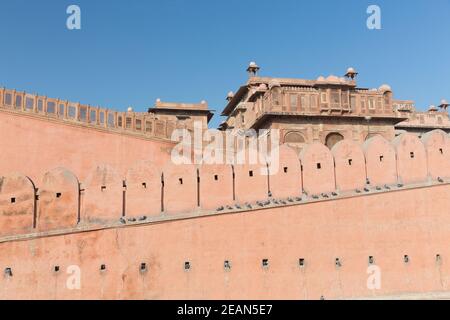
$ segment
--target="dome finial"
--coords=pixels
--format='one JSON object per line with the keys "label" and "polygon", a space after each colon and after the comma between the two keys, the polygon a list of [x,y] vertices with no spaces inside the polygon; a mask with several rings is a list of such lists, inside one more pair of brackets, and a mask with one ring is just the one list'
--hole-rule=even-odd
{"label": "dome finial", "polygon": [[257,62],[252,61],[251,63],[250,61],[248,68],[247,67],[247,72],[248,72],[250,77],[258,76],[257,75],[257,74],[260,69],[260,67],[255,63]]}
{"label": "dome finial", "polygon": [[442,110],[447,110],[448,106],[449,108],[449,103],[444,99],[442,99],[440,103],[439,108],[444,109]]}
{"label": "dome finial", "polygon": [[356,72],[356,71],[353,67],[349,67],[346,72],[345,77],[350,78],[352,80],[354,80],[358,74],[358,72]]}

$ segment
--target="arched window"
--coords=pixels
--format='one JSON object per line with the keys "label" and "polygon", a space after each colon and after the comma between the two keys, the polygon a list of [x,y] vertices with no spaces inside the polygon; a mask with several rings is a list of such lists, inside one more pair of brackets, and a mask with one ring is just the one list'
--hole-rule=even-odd
{"label": "arched window", "polygon": [[304,143],[306,142],[305,139],[302,134],[298,132],[293,131],[286,134],[284,140],[285,143],[296,143],[296,144],[300,143]]}
{"label": "arched window", "polygon": [[328,134],[325,140],[325,143],[328,148],[331,149],[335,144],[344,139],[344,138],[341,134],[337,133],[331,133],[329,134]]}

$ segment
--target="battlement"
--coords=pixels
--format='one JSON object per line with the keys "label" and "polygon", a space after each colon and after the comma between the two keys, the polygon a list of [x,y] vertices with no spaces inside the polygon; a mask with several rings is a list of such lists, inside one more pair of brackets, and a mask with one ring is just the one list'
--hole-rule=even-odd
{"label": "battlement", "polygon": [[98,129],[126,134],[130,134],[145,137],[153,137],[165,139],[170,139],[173,130],[176,126],[176,121],[168,119],[159,119],[152,114],[143,112],[134,112],[130,110],[126,112],[121,112],[110,109],[92,106],[49,97],[31,94],[24,92],[2,88],[0,88],[0,109],[8,110],[25,114],[41,118],[45,118],[76,125],[93,127]]}
{"label": "battlement", "polygon": [[375,193],[391,192],[411,188],[431,186],[437,184],[450,183],[450,137],[441,130],[435,130],[419,138],[413,134],[405,133],[390,142],[378,135],[369,139],[362,146],[348,140],[339,141],[331,150],[318,143],[307,145],[300,155],[285,145],[280,147],[280,161],[275,171],[271,165],[175,165],[170,161],[161,168],[151,161],[140,161],[122,177],[112,166],[102,165],[94,167],[82,182],[70,170],[59,168],[49,171],[39,180],[31,180],[25,174],[13,173],[0,177],[0,236],[3,241],[38,233],[45,234],[75,230],[125,225],[129,223],[144,223],[167,220],[264,209],[273,206],[292,206],[312,202],[337,200],[342,198],[366,196]]}
{"label": "battlement", "polygon": [[158,99],[155,104],[155,108],[166,109],[171,109],[192,110],[201,110],[203,111],[208,110],[208,105],[206,101],[202,101],[201,103],[196,104],[180,103],[168,102],[164,102]]}

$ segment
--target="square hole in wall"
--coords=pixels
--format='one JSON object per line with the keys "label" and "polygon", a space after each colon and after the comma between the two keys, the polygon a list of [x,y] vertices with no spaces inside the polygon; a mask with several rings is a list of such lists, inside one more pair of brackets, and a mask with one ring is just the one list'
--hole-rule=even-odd
{"label": "square hole in wall", "polygon": [[269,260],[267,259],[263,259],[262,262],[262,266],[263,268],[267,268],[269,265]]}
{"label": "square hole in wall", "polygon": [[231,268],[231,264],[229,260],[225,260],[224,263],[224,269],[226,270],[230,270]]}
{"label": "square hole in wall", "polygon": [[106,189],[106,186],[101,186],[101,190],[103,193]]}
{"label": "square hole in wall", "polygon": [[56,192],[56,198],[61,198],[62,194],[63,193],[58,192],[57,194]]}
{"label": "square hole in wall", "polygon": [[191,265],[189,261],[186,261],[184,264],[184,269],[187,271],[191,269]]}
{"label": "square hole in wall", "polygon": [[441,147],[439,150],[440,154],[443,154],[443,149]]}
{"label": "square hole in wall", "polygon": [[218,175],[214,175],[214,180],[216,181],[220,180],[219,179]]}
{"label": "square hole in wall", "polygon": [[414,152],[410,152],[410,157],[412,160],[415,156]]}
{"label": "square hole in wall", "polygon": [[16,202],[16,198],[14,197],[12,197],[10,201],[12,202],[10,203],[15,203]]}
{"label": "square hole in wall", "polygon": [[368,260],[370,265],[374,264],[374,257],[373,256],[369,256],[369,259]]}
{"label": "square hole in wall", "polygon": [[145,263],[141,263],[140,266],[140,272],[144,272],[147,271],[147,264]]}
{"label": "square hole in wall", "polygon": [[12,269],[10,267],[6,267],[8,268],[5,268],[4,272],[5,276],[7,276],[12,277],[13,273],[12,274]]}
{"label": "square hole in wall", "polygon": [[252,177],[253,177],[253,171],[249,171],[249,176]]}
{"label": "square hole in wall", "polygon": [[54,267],[54,271],[55,273],[60,271],[60,267],[57,265],[55,266]]}
{"label": "square hole in wall", "polygon": [[379,156],[379,161],[382,162],[383,162],[384,158],[384,156],[382,155]]}
{"label": "square hole in wall", "polygon": [[304,267],[305,265],[305,259],[304,258],[300,258],[299,261],[299,265],[300,267]]}
{"label": "square hole in wall", "polygon": [[106,269],[106,265],[105,264],[101,264],[100,269],[100,271],[105,271]]}
{"label": "square hole in wall", "polygon": [[408,255],[404,255],[404,263],[409,263],[410,261],[410,259]]}
{"label": "square hole in wall", "polygon": [[179,184],[182,185],[183,185],[183,179],[181,178],[179,178]]}
{"label": "square hole in wall", "polygon": [[348,159],[348,163],[350,167],[352,164],[352,159]]}
{"label": "square hole in wall", "polygon": [[142,186],[145,190],[147,187],[147,186],[146,182],[144,182],[143,181]]}
{"label": "square hole in wall", "polygon": [[283,171],[284,169],[284,173],[288,173],[288,167],[284,167]]}

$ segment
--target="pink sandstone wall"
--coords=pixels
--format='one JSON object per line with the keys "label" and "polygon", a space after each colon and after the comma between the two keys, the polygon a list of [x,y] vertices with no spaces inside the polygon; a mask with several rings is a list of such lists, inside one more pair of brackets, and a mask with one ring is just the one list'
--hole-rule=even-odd
{"label": "pink sandstone wall", "polygon": [[[303,192],[302,185],[302,179],[300,159],[296,151],[286,145],[279,146],[280,159],[279,160],[278,166],[269,166],[269,183],[270,191],[274,198],[301,197]],[[274,172],[270,171],[274,169]]]}
{"label": "pink sandstone wall", "polygon": [[35,203],[35,193],[34,186],[31,180],[24,176],[19,174],[12,174],[0,178],[0,236],[10,235],[31,233],[34,225]]}
{"label": "pink sandstone wall", "polygon": [[367,177],[372,184],[376,185],[393,184],[397,182],[397,172],[396,153],[394,147],[387,140],[380,136],[374,136],[366,141],[363,146],[366,162],[366,169]]}
{"label": "pink sandstone wall", "polygon": [[73,173],[63,168],[57,168],[45,174],[40,185],[38,196],[39,196],[39,201],[37,221],[39,231],[47,231],[65,228],[75,227],[79,220],[79,196],[80,198],[79,182]]}
{"label": "pink sandstone wall", "polygon": [[238,164],[234,166],[234,170],[235,200],[240,203],[260,201],[266,199],[268,196],[269,191],[268,186],[269,181],[268,178],[268,170],[267,165],[255,164]]}
{"label": "pink sandstone wall", "polygon": [[81,213],[81,220],[85,222],[101,224],[119,219],[123,215],[124,209],[124,184],[122,179],[115,169],[107,165],[99,165],[90,172],[83,187],[83,192],[81,196],[82,205],[80,209]]}
{"label": "pink sandstone wall", "polygon": [[310,195],[317,195],[317,194],[330,192],[336,189],[335,178],[334,161],[333,156],[330,151],[325,145],[318,143],[314,143],[305,147],[300,154],[300,160],[302,165],[303,179],[303,189]]}
{"label": "pink sandstone wall", "polygon": [[216,165],[211,164],[209,165],[201,165],[199,168],[199,177],[200,207],[205,210],[214,210],[222,206],[231,205],[234,203],[233,192],[234,191],[233,184],[233,169],[231,165]]}
{"label": "pink sandstone wall", "polygon": [[[446,184],[433,187],[405,190],[283,207],[173,221],[147,225],[114,228],[105,230],[0,243],[0,258],[2,269],[11,268],[13,276],[0,276],[0,299],[6,299],[92,299],[318,299],[322,296],[327,299],[368,297],[407,293],[450,291],[450,252],[448,241],[450,226],[448,193],[450,186]],[[381,268],[381,290],[371,291],[366,286],[369,255],[373,257],[376,265]],[[81,290],[67,290],[66,283],[69,276],[65,270],[74,264],[81,268]],[[231,262],[231,270],[224,269],[224,260]],[[140,272],[141,263],[146,263],[148,270]],[[268,259],[268,267],[262,267],[262,259]],[[190,262],[190,271],[184,270],[185,262]],[[404,255],[409,255],[410,262],[404,263]],[[336,267],[335,258],[340,260],[342,266]],[[299,267],[299,259],[304,259],[304,267]],[[107,268],[103,271],[99,270],[102,263]],[[54,266],[60,266],[59,272],[54,272]],[[435,261],[438,253],[442,260]]]}
{"label": "pink sandstone wall", "polygon": [[72,171],[81,179],[85,179],[89,171],[96,165],[106,163],[115,168],[121,175],[125,175],[127,170],[140,160],[150,160],[157,165],[162,166],[170,157],[170,151],[174,145],[172,142],[154,139],[137,137],[125,134],[115,133],[49,120],[43,120],[24,114],[13,114],[0,108],[0,146],[2,151],[0,155],[0,172],[4,174],[8,172],[25,172],[32,179],[38,179],[49,169],[60,167],[64,167]]}
{"label": "pink sandstone wall", "polygon": [[162,171],[154,165],[151,161],[141,161],[131,168],[127,173],[125,181],[126,181],[126,192],[125,211],[128,216],[138,218],[144,216],[156,216],[160,214],[162,208],[162,204],[161,200],[162,196],[162,187],[161,183],[162,179]]}
{"label": "pink sandstone wall", "polygon": [[450,140],[445,132],[441,130],[435,130],[425,134],[421,139],[426,149],[428,173],[430,177],[435,179],[440,177],[443,178],[450,177],[450,165],[448,165],[450,162]]}
{"label": "pink sandstone wall", "polygon": [[396,150],[397,158],[397,171],[400,182],[405,183],[414,183],[426,179],[428,173],[427,164],[427,157],[424,145],[420,139],[416,135],[409,133],[404,133],[393,140],[392,144]]}
{"label": "pink sandstone wall", "polygon": [[164,184],[163,193],[163,205],[164,213],[170,215],[175,213],[196,210],[198,207],[198,172],[196,166],[192,165],[176,165],[169,161],[163,169],[163,180]]}
{"label": "pink sandstone wall", "polygon": [[346,140],[339,142],[331,151],[319,144],[306,146],[299,158],[294,150],[285,146],[281,147],[278,168],[268,170],[266,165],[182,165],[175,165],[170,161],[159,170],[151,161],[139,161],[122,176],[113,166],[100,164],[92,168],[83,181],[69,170],[61,167],[45,173],[42,179],[34,180],[18,173],[0,178],[0,223],[3,227],[0,234],[26,234],[33,230],[47,231],[74,227],[79,224],[86,225],[94,224],[100,226],[116,222],[121,218],[142,218],[171,216],[192,211],[211,211],[245,207],[259,207],[269,199],[283,203],[294,198],[323,199],[339,195],[357,195],[363,192],[390,190],[402,185],[430,182],[444,182],[448,173],[448,165],[446,159],[449,137],[439,131],[435,131],[426,136],[426,144],[408,134],[403,135],[391,144],[381,138],[374,137],[361,146]]}
{"label": "pink sandstone wall", "polygon": [[[449,291],[450,250],[447,244],[449,229],[449,180],[445,178],[448,164],[440,159],[429,161],[432,156],[444,156],[449,137],[436,132],[429,134],[437,141],[426,139],[425,143],[405,133],[390,145],[383,140],[370,140],[363,147],[344,141],[332,151],[317,144],[306,147],[300,156],[302,170],[295,170],[296,161],[291,152],[281,152],[280,166],[294,166],[294,170],[282,171],[289,186],[283,185],[279,176],[264,176],[259,170],[261,166],[235,166],[234,174],[227,166],[217,171],[223,178],[224,188],[206,184],[204,179],[218,168],[176,166],[170,162],[161,168],[162,181],[158,181],[159,172],[134,165],[127,174],[121,174],[113,166],[95,165],[86,179],[79,179],[67,169],[52,170],[37,180],[17,174],[0,178],[0,268],[11,268],[13,274],[0,277],[0,298],[188,298],[294,298],[317,299],[322,295],[327,298],[346,298],[388,294]],[[374,257],[375,263],[382,269],[383,285],[380,291],[372,292],[366,288],[368,257]],[[65,267],[76,264],[82,268],[82,290],[71,291],[63,288],[66,280]],[[215,208],[213,200],[201,208],[202,199],[228,199],[231,186],[235,189],[238,206]],[[148,200],[149,216],[141,220],[133,205],[134,196],[140,204]],[[149,199],[129,186],[146,182],[155,192]],[[299,191],[299,180],[308,194],[294,200],[286,197]],[[390,173],[374,182],[375,173],[384,168]],[[352,190],[368,178],[370,182],[362,189]],[[268,202],[268,185],[276,198]],[[224,269],[224,260],[231,261],[231,269]],[[188,271],[183,268],[187,261],[192,266]],[[58,273],[53,270],[54,264],[62,268]],[[268,259],[266,268],[261,265],[262,259]],[[149,269],[138,270],[143,262]],[[304,266],[299,266],[299,259],[304,259]],[[408,263],[403,262],[406,254],[410,259]],[[106,270],[98,270],[103,263]],[[158,199],[164,208],[162,213]]]}
{"label": "pink sandstone wall", "polygon": [[366,183],[366,166],[364,154],[360,146],[355,142],[348,140],[342,140],[333,147],[331,151],[334,157],[335,163],[335,168],[336,188],[341,191],[346,191],[358,189],[362,189]]}

